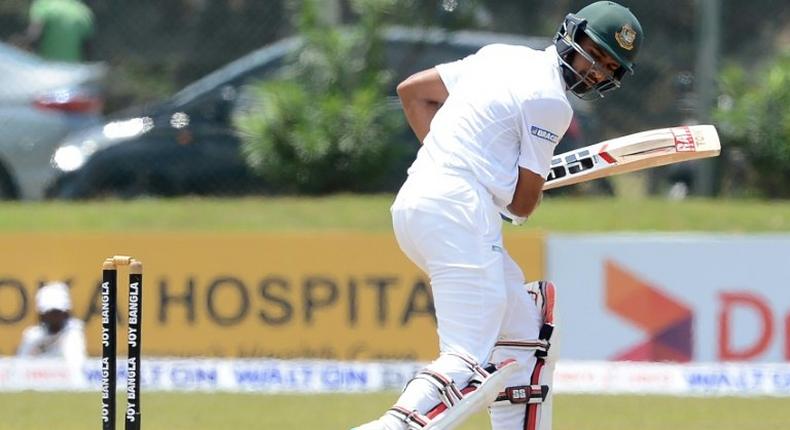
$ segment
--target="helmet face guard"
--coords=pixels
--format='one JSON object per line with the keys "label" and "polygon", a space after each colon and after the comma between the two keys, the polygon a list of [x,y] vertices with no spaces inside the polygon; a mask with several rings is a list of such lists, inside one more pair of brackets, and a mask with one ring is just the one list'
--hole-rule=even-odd
{"label": "helmet face guard", "polygon": [[[621,64],[618,69],[612,72],[603,67],[593,59],[591,55],[582,48],[578,42],[584,32],[587,21],[572,14],[568,14],[556,34],[554,40],[564,79],[568,90],[581,99],[588,100],[603,98],[607,92],[620,88],[622,79],[628,70]],[[583,74],[573,68],[571,64],[574,55],[580,55],[591,64],[588,70]],[[590,85],[593,73],[603,76],[602,80],[594,85]]]}

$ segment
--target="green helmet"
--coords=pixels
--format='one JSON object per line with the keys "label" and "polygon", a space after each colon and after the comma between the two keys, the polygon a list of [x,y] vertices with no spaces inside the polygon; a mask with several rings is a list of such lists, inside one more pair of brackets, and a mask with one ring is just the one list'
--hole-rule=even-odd
{"label": "green helmet", "polygon": [[[611,1],[598,1],[585,7],[575,14],[568,14],[555,35],[554,40],[567,89],[582,98],[603,96],[607,92],[619,88],[626,73],[633,74],[637,55],[643,40],[643,31],[639,22],[629,9]],[[582,75],[571,66],[574,55],[582,55],[591,62],[595,61],[584,50],[579,43],[582,33],[588,37],[621,65],[611,76],[591,87],[585,83],[587,76]]]}
{"label": "green helmet", "polygon": [[616,60],[632,74],[636,58],[643,40],[643,32],[640,23],[629,9],[611,1],[599,1],[582,8],[575,16],[587,22],[583,29],[584,33],[611,55]]}

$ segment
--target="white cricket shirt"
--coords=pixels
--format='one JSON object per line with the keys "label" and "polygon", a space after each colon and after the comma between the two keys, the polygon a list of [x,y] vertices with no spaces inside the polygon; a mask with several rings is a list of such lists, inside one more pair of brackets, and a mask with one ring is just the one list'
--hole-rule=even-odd
{"label": "white cricket shirt", "polygon": [[566,131],[572,118],[572,110],[566,94],[554,46],[541,51],[522,46],[495,44],[483,47],[476,53],[458,61],[435,66],[448,90],[449,96],[432,121],[428,133],[409,174],[425,169],[447,168],[471,172],[492,195],[497,206],[505,207],[512,201],[520,166],[544,177],[548,175],[554,148]]}
{"label": "white cricket shirt", "polygon": [[40,324],[26,328],[23,333],[21,342],[17,352],[17,356],[24,357],[60,358],[69,363],[81,364],[87,356],[83,321],[71,317],[61,331],[53,335],[48,333],[44,326]]}

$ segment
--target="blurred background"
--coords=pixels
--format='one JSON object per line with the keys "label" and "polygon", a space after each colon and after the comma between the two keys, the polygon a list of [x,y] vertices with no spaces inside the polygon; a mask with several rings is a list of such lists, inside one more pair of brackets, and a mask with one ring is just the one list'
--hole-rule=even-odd
{"label": "blurred background", "polygon": [[[0,154],[0,189],[4,198],[83,198],[104,195],[128,197],[137,195],[240,194],[395,190],[403,177],[403,167],[417,150],[404,122],[396,117],[383,130],[402,150],[386,155],[387,145],[361,156],[384,165],[382,177],[326,183],[283,188],[269,169],[255,165],[256,156],[238,157],[239,134],[254,126],[275,126],[276,118],[258,119],[259,125],[239,121],[240,112],[264,100],[248,88],[261,81],[296,80],[312,68],[322,69],[329,81],[347,80],[346,93],[369,85],[391,98],[398,81],[416,70],[472,53],[482,44],[510,39],[545,47],[565,14],[583,7],[583,1],[385,1],[377,2],[323,1],[315,5],[319,19],[313,23],[294,2],[253,0],[140,2],[83,1],[92,13],[86,51],[78,60],[90,64],[74,70],[28,59],[13,46],[37,50],[25,37],[31,23],[28,0],[6,0],[0,8],[1,33],[6,86],[0,92],[6,136]],[[719,159],[653,170],[640,182],[627,182],[618,189],[602,180],[583,192],[724,196],[785,197],[786,133],[780,125],[784,113],[772,108],[786,106],[787,6],[781,1],[734,2],[701,0],[654,3],[637,1],[629,5],[643,22],[648,37],[639,61],[639,73],[603,103],[576,105],[576,119],[561,150],[637,131],[680,124],[716,122],[730,141]],[[378,42],[365,45],[357,41],[311,40],[310,33],[325,31],[324,26],[346,33],[367,32]],[[317,50],[318,57],[298,58],[297,39],[306,38],[309,49]],[[131,167],[110,173],[115,157],[134,159]],[[185,167],[215,157],[197,177]],[[382,74],[373,84],[353,75]],[[745,117],[763,110],[766,114],[756,123]],[[384,111],[357,121],[392,117]],[[340,64],[331,51],[352,61]],[[47,83],[35,76],[52,75]],[[168,146],[181,141],[180,151]],[[257,176],[244,170],[255,166]],[[36,106],[38,112],[19,112]],[[48,127],[32,125],[45,120]]]}
{"label": "blurred background", "polygon": [[[334,395],[327,404],[349,405],[344,416],[315,415],[328,428],[349,427],[377,414],[420,364],[436,355],[433,308],[427,279],[401,255],[391,235],[387,209],[419,147],[402,116],[394,87],[413,72],[469,55],[488,43],[514,43],[541,49],[549,45],[562,19],[590,2],[523,0],[2,0],[0,8],[0,201],[0,366],[0,401],[15,409],[47,402],[86,412],[64,422],[80,429],[97,419],[98,360],[87,358],[73,375],[48,362],[36,365],[14,359],[27,327],[38,325],[38,287],[56,279],[69,285],[69,315],[84,325],[86,358],[99,356],[99,263],[108,255],[129,253],[143,259],[147,268],[143,383],[155,396],[176,392],[283,393]],[[780,428],[790,417],[774,416],[757,406],[790,395],[790,271],[790,76],[790,5],[781,0],[623,0],[640,20],[646,35],[634,76],[625,77],[623,88],[594,103],[574,100],[575,117],[556,153],[636,132],[685,124],[715,124],[721,136],[722,152],[718,158],[679,164],[553,190],[526,228],[506,228],[507,245],[530,279],[551,278],[564,290],[563,361],[558,369],[558,427],[652,428],[665,420],[645,417],[637,399],[619,427],[608,415],[598,424],[583,421],[602,407],[594,394],[604,392],[622,400],[632,393],[665,410],[692,405],[687,396],[750,397],[712,410],[736,410],[736,417],[715,413],[681,417],[677,428],[698,428],[718,414],[731,429],[763,416],[763,428]],[[10,428],[45,428],[46,416],[22,408]],[[267,423],[273,428],[303,428],[305,421],[284,418]],[[359,410],[354,392],[383,392]],[[86,392],[72,405],[56,395],[64,390]],[[152,428],[182,428],[186,421],[152,422]],[[178,411],[174,397],[160,397],[161,404]],[[120,330],[125,329],[125,302],[121,299]],[[277,395],[265,404],[298,401]],[[178,414],[152,406],[154,416]]]}

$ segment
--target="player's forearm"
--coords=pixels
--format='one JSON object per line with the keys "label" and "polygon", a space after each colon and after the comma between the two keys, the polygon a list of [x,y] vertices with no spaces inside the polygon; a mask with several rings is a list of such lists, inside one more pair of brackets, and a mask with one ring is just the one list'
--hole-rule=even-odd
{"label": "player's forearm", "polygon": [[542,199],[542,191],[536,196],[514,196],[514,200],[506,207],[510,212],[520,217],[526,218],[526,217],[530,216],[539,205]]}
{"label": "player's forearm", "polygon": [[520,217],[528,217],[538,206],[542,198],[542,187],[545,181],[543,177],[525,168],[519,167],[519,175],[512,201],[507,207],[510,212]]}

